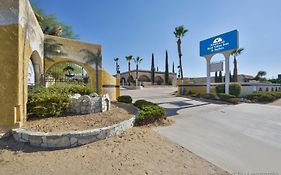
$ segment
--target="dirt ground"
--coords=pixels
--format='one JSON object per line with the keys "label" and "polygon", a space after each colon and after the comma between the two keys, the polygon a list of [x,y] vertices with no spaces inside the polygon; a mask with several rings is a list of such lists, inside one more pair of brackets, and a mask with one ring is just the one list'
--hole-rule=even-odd
{"label": "dirt ground", "polygon": [[76,148],[60,150],[45,150],[28,146],[29,145],[15,143],[13,139],[0,140],[0,175],[20,175],[24,174],[33,175],[45,175],[49,174],[56,175],[75,175],[79,174],[83,175],[104,174],[110,175],[114,174],[118,175],[137,174],[165,174],[178,175],[182,174],[187,175],[219,175],[228,174],[227,172],[215,166],[178,145],[161,136],[149,127],[136,127],[129,130],[122,135],[117,137],[97,142]]}
{"label": "dirt ground", "polygon": [[133,113],[137,110],[135,108],[131,107],[129,107],[126,105],[116,103],[112,103],[111,106],[111,110],[103,113],[98,113],[86,115],[78,115],[72,116],[58,117],[38,119],[33,119],[28,121],[24,124],[23,128],[34,131],[49,132],[56,132],[71,131],[84,130],[109,126],[129,119],[133,117]]}
{"label": "dirt ground", "polygon": [[269,104],[271,105],[280,106],[281,108],[281,99],[275,101],[271,103]]}

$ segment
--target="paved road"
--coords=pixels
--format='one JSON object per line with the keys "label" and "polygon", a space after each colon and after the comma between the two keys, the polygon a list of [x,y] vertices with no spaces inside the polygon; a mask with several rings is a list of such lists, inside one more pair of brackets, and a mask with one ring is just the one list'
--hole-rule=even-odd
{"label": "paved road", "polygon": [[208,104],[210,103],[195,101],[190,99],[172,96],[172,92],[176,90],[172,88],[154,88],[132,91],[122,91],[122,94],[129,94],[135,99],[146,99],[159,104],[167,109],[169,116],[173,117],[177,120],[174,125],[167,127],[157,128],[156,131],[172,140],[182,146],[202,157],[216,165],[232,173],[268,173],[277,172],[281,175],[281,107],[279,106],[252,104],[228,105]]}

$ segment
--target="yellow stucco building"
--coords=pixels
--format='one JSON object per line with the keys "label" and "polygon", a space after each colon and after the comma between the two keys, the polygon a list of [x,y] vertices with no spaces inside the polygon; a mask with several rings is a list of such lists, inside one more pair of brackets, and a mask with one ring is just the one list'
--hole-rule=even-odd
{"label": "yellow stucco building", "polygon": [[[120,95],[120,80],[112,76],[103,69],[102,64],[102,48],[100,45],[87,43],[80,41],[45,35],[43,33],[28,0],[0,0],[0,51],[0,69],[2,73],[0,80],[0,129],[5,130],[21,126],[26,119],[26,105],[28,97],[28,68],[30,60],[34,69],[36,83],[41,83],[44,79],[44,74],[53,66],[59,63],[66,62],[74,63],[81,66],[88,72],[89,78],[89,86],[96,89],[98,93],[103,94],[108,93],[113,101]],[[57,51],[65,54],[58,54],[54,55],[46,50],[47,46],[59,45],[61,49]],[[90,62],[88,59],[94,59]],[[52,59],[45,59],[47,57]]]}

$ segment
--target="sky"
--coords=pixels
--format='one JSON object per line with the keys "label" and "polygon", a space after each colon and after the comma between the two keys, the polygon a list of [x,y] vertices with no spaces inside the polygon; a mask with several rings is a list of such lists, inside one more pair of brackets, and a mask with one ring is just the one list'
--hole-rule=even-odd
{"label": "sky", "polygon": [[[102,45],[103,53],[103,67],[112,74],[115,74],[115,64],[113,59],[117,57],[120,58],[120,63],[121,73],[128,70],[125,56],[130,54],[135,57],[140,56],[143,60],[140,66],[140,69],[150,70],[152,52],[155,56],[155,66],[158,66],[160,71],[164,71],[165,63],[165,49],[169,54],[169,64],[171,72],[173,62],[178,65],[178,60],[176,39],[173,33],[176,26],[183,25],[190,31],[182,39],[183,65],[184,75],[188,77],[195,77],[206,76],[206,63],[205,59],[199,56],[199,41],[236,29],[239,31],[240,47],[246,48],[244,52],[238,59],[238,73],[254,75],[260,70],[266,71],[268,78],[277,78],[277,74],[281,74],[281,34],[281,0],[236,0],[234,1],[226,0],[115,0],[32,0],[48,14],[55,13],[60,21],[64,22],[72,26],[75,33],[79,35],[80,40]],[[225,59],[221,54],[213,56],[212,61],[219,61]],[[231,70],[233,70],[233,59],[231,59]],[[135,64],[131,65],[135,68]]]}

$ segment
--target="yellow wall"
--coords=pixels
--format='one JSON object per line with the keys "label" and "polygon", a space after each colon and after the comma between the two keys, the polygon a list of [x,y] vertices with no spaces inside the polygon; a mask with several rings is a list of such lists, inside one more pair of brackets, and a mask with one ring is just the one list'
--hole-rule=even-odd
{"label": "yellow wall", "polygon": [[[184,90],[185,94],[189,93],[190,92],[198,94],[205,94],[207,91],[207,87],[203,85],[198,85],[190,84],[188,81],[184,80]],[[181,80],[178,80],[178,92],[180,95],[181,89]],[[211,86],[211,91],[209,92],[214,93],[215,93],[215,86]]]}
{"label": "yellow wall", "polygon": [[0,26],[0,40],[3,42],[0,42],[0,48],[1,52],[0,57],[0,69],[2,73],[0,80],[0,112],[1,110],[0,119],[0,125],[3,129],[6,126],[13,127],[11,128],[20,126],[25,119],[26,113],[26,105],[28,93],[28,88],[27,84],[28,80],[28,65],[32,52],[31,48],[28,41],[23,42],[24,38],[23,30],[21,26],[17,24],[12,24],[14,25]]}
{"label": "yellow wall", "polygon": [[102,88],[102,92],[103,94],[107,93],[109,94],[112,101],[115,101],[120,95],[120,79],[114,77],[104,70],[102,70],[102,83],[103,87]]}

